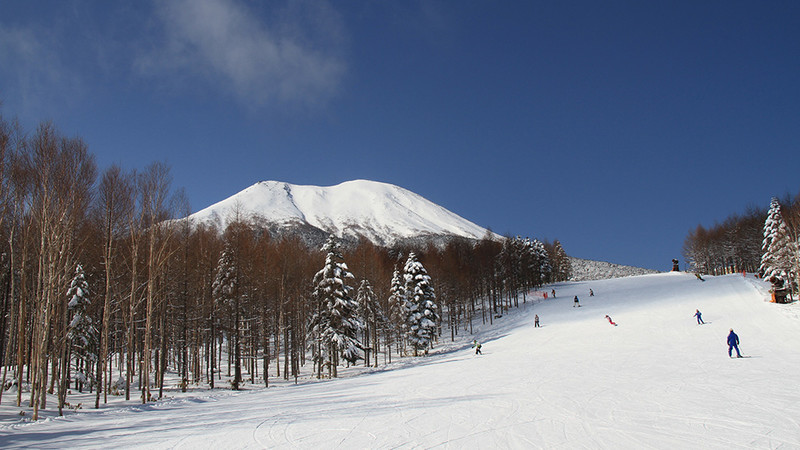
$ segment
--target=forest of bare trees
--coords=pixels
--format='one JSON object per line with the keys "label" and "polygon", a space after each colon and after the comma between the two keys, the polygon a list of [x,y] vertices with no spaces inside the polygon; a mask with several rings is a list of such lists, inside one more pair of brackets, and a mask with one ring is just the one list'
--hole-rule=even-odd
{"label": "forest of bare trees", "polygon": [[[765,249],[763,248],[765,223],[767,216],[767,208],[750,207],[744,214],[735,214],[709,228],[699,225],[687,235],[684,242],[683,255],[691,271],[710,274],[721,274],[745,271],[759,273]],[[783,211],[782,218],[786,223],[790,241],[796,242],[800,225],[800,195],[793,198],[787,197],[779,201]]]}
{"label": "forest of bare trees", "polygon": [[[183,193],[172,186],[169,166],[156,162],[136,171],[113,166],[99,172],[92,154],[80,138],[63,136],[52,123],[44,123],[31,132],[0,116],[0,315],[0,359],[2,363],[0,402],[30,405],[35,421],[41,408],[69,408],[68,390],[94,392],[96,408],[111,395],[148,402],[163,396],[166,372],[178,374],[183,390],[192,384],[216,388],[224,377],[235,390],[243,383],[268,385],[271,378],[298,379],[305,364],[314,364],[308,326],[315,309],[313,279],[327,261],[324,253],[295,238],[273,238],[258,218],[236,215],[224,231],[193,224],[184,219],[191,211]],[[381,248],[366,240],[342,250],[342,256],[353,275],[363,328],[359,337],[365,353],[358,363],[375,365],[409,351],[397,302],[396,275],[412,251],[430,274],[438,308],[436,339],[444,339],[471,332],[473,322],[492,322],[495,316],[525,300],[528,291],[567,274],[562,262],[554,272],[549,258],[563,254],[561,247],[521,238],[499,240],[489,236],[479,241],[455,238],[446,245],[417,248]],[[48,394],[58,393],[58,405],[47,404]]]}

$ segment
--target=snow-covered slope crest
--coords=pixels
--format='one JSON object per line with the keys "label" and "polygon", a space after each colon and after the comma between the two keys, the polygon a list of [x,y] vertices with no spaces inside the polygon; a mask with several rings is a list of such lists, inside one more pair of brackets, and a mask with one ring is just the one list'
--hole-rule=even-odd
{"label": "snow-covered slope crest", "polygon": [[588,260],[574,257],[570,257],[571,268],[572,268],[570,279],[572,281],[585,281],[607,279],[650,274],[659,273],[658,271],[636,267],[616,264],[603,261]]}
{"label": "snow-covered slope crest", "polygon": [[356,238],[363,236],[378,245],[390,245],[401,240],[441,236],[458,236],[476,239],[485,237],[487,230],[412,192],[391,184],[365,180],[355,180],[328,187],[297,185],[276,181],[262,181],[222,201],[189,216],[193,223],[213,224],[221,230],[238,215],[242,219],[253,219],[266,224],[271,230],[292,228],[315,232],[331,233],[341,238]]}

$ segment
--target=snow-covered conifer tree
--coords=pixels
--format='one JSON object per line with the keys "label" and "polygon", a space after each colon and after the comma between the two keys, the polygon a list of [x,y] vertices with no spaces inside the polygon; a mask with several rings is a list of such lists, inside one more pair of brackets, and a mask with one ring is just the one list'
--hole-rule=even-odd
{"label": "snow-covered conifer tree", "polygon": [[545,246],[542,242],[535,238],[532,243],[538,264],[539,284],[543,285],[551,280],[552,270],[550,259]]}
{"label": "snow-covered conifer tree", "polygon": [[364,326],[357,315],[358,305],[350,295],[352,288],[345,283],[347,279],[354,278],[343,259],[338,241],[331,235],[322,248],[323,252],[327,252],[325,265],[314,277],[315,288],[313,294],[316,306],[309,325],[310,343],[316,345],[315,351],[317,356],[318,376],[321,376],[322,352],[327,352],[327,364],[329,368],[329,374],[334,377],[338,376],[336,368],[339,356],[351,363],[361,358],[360,353],[363,347],[357,336]]}
{"label": "snow-covered conifer tree", "polygon": [[[390,295],[387,302],[389,311],[388,310],[387,319],[391,328],[389,336],[397,336],[399,345],[405,330],[405,296],[403,276],[396,266],[391,281],[390,291]],[[392,341],[387,344],[391,345]]]}
{"label": "snow-covered conifer tree", "polygon": [[438,307],[435,301],[435,295],[431,279],[423,265],[418,260],[415,254],[411,252],[404,267],[404,282],[406,318],[405,322],[407,339],[414,348],[416,357],[419,351],[427,352],[435,337],[436,328],[439,322]]}
{"label": "snow-covered conifer tree", "polygon": [[240,342],[239,335],[240,307],[239,278],[240,273],[236,261],[235,249],[228,241],[218,261],[215,279],[212,285],[212,293],[215,303],[219,303],[233,310],[233,330],[229,338],[232,338],[234,354],[233,356],[234,364],[234,376],[231,381],[231,385],[234,390],[239,390],[239,384],[242,380],[242,376],[240,360]]}
{"label": "snow-covered conifer tree", "polygon": [[82,373],[79,368],[86,368],[88,364],[79,364],[79,361],[94,361],[97,356],[97,331],[91,318],[86,312],[91,303],[89,297],[90,293],[88,283],[85,278],[85,274],[81,265],[77,265],[74,276],[67,291],[68,309],[72,317],[68,327],[67,336],[70,343],[72,354],[76,361],[76,376],[84,379],[91,378],[91,372]]}
{"label": "snow-covered conifer tree", "polygon": [[571,264],[569,258],[558,240],[554,240],[552,254],[550,259],[553,270],[553,277],[554,281],[564,281],[568,280],[571,274]]}
{"label": "snow-covered conifer tree", "polygon": [[775,277],[787,281],[797,258],[797,243],[791,237],[790,231],[783,217],[781,206],[777,198],[773,198],[764,225],[762,246],[763,254],[759,271],[766,280]]}
{"label": "snow-covered conifer tree", "polygon": [[361,283],[357,292],[356,300],[358,305],[358,315],[361,319],[364,325],[362,342],[365,346],[365,365],[370,365],[370,349],[375,356],[376,365],[377,365],[378,337],[377,330],[379,325],[382,321],[383,315],[372,287],[368,280],[364,279]]}

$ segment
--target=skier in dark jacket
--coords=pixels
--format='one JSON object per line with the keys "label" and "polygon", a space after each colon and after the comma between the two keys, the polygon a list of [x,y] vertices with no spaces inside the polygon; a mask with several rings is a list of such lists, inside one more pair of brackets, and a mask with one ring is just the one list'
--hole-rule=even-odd
{"label": "skier in dark jacket", "polygon": [[700,324],[704,324],[704,320],[703,322],[701,315],[702,316],[701,312],[697,309],[695,314],[694,315],[697,319],[697,323]]}
{"label": "skier in dark jacket", "polygon": [[577,294],[574,298],[574,302],[573,307],[580,307],[579,300],[577,296]]}
{"label": "skier in dark jacket", "polygon": [[540,327],[539,321],[539,317],[538,314],[536,314],[534,320],[534,327]]}
{"label": "skier in dark jacket", "polygon": [[729,334],[727,338],[727,342],[729,346],[728,352],[730,357],[732,357],[732,350],[735,349],[737,354],[737,358],[742,358],[738,347],[739,343],[739,339],[737,333],[736,335],[731,327]]}

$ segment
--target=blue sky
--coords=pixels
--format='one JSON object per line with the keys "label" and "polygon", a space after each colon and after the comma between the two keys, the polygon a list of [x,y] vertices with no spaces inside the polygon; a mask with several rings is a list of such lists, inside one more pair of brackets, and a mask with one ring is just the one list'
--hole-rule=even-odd
{"label": "blue sky", "polygon": [[84,137],[102,169],[115,162],[131,170],[159,160],[171,165],[175,187],[183,187],[196,211],[264,179],[325,186],[353,179],[372,179],[405,187],[496,233],[560,240],[572,256],[664,270],[679,256],[686,233],[699,224],[709,226],[752,205],[767,207],[772,196],[798,193],[800,182],[800,2],[482,1],[409,1],[261,2],[241,0],[179,0],[162,2],[26,1],[4,1],[0,18],[0,99],[5,117],[17,116],[30,130],[41,120],[52,120],[64,134]]}

